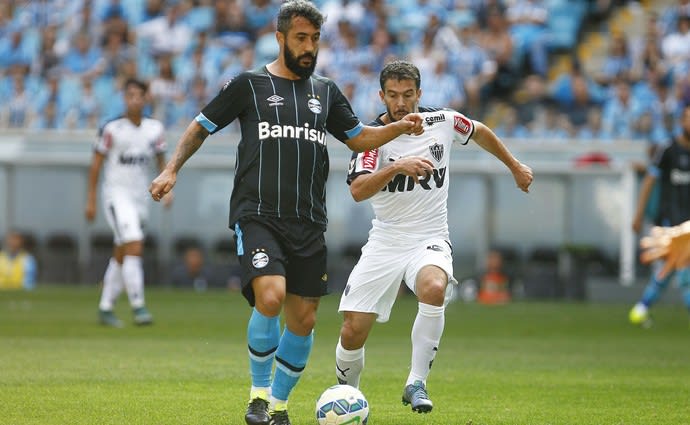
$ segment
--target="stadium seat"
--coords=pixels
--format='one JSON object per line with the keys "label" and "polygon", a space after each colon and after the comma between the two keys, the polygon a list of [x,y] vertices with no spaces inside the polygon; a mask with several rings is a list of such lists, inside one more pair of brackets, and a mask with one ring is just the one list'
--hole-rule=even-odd
{"label": "stadium seat", "polygon": [[109,233],[96,233],[90,236],[89,253],[90,258],[86,269],[86,273],[83,279],[85,284],[94,284],[102,281],[104,273],[107,267],[113,251],[113,236]]}
{"label": "stadium seat", "polygon": [[144,241],[143,254],[144,275],[145,285],[158,285],[165,281],[164,271],[161,270],[158,254],[158,241],[153,235],[147,235]]}
{"label": "stadium seat", "polygon": [[73,284],[78,282],[78,252],[76,239],[73,235],[65,233],[55,233],[47,237],[41,257],[41,268],[39,271],[39,281],[45,283],[64,283]]}
{"label": "stadium seat", "polygon": [[528,257],[524,270],[524,278],[523,280],[525,297],[529,299],[553,299],[558,297],[562,294],[559,276],[558,264],[559,258],[559,249],[555,247],[542,246],[534,248]]}

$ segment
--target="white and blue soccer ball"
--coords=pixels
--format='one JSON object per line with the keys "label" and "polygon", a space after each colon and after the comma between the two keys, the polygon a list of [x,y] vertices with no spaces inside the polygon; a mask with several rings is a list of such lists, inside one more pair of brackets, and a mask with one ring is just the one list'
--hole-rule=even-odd
{"label": "white and blue soccer ball", "polygon": [[354,387],[347,385],[334,385],[325,390],[321,395],[316,404],[316,417],[319,425],[343,425],[347,424],[356,425],[366,425],[369,413],[369,406],[367,400],[360,390]]}

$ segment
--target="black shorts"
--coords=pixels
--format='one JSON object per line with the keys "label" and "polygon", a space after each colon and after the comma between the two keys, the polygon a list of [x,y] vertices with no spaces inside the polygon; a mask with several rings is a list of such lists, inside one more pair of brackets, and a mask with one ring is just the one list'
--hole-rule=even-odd
{"label": "black shorts", "polygon": [[242,292],[251,306],[255,306],[255,298],[251,282],[256,277],[266,275],[283,275],[286,280],[286,289],[288,293],[308,297],[319,297],[328,294],[327,255],[324,232],[319,225],[295,219],[281,219],[258,217],[242,218],[235,226],[235,239],[238,257],[241,267]]}

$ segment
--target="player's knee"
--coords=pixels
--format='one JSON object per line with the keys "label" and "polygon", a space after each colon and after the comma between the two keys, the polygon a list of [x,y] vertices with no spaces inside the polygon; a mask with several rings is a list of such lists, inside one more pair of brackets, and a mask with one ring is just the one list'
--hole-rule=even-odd
{"label": "player's knee", "polygon": [[438,306],[443,305],[445,298],[446,286],[446,282],[440,279],[430,279],[419,283],[417,290],[417,295],[420,302],[427,304]]}
{"label": "player's knee", "polygon": [[257,310],[263,314],[270,317],[279,315],[284,301],[284,294],[281,294],[279,291],[265,290],[260,293],[255,293],[256,305]]}
{"label": "player's knee", "polygon": [[366,334],[364,330],[356,326],[353,321],[345,319],[341,328],[340,339],[341,344],[345,349],[350,350],[361,348],[364,344],[366,338]]}

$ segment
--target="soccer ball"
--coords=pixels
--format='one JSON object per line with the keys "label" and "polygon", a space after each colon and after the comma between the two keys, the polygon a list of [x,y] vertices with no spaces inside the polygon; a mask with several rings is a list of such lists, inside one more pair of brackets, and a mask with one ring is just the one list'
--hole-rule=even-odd
{"label": "soccer ball", "polygon": [[316,404],[316,417],[319,425],[338,425],[353,424],[364,425],[368,422],[369,406],[367,401],[363,394],[356,388],[348,385],[334,385],[325,390],[321,395]]}

